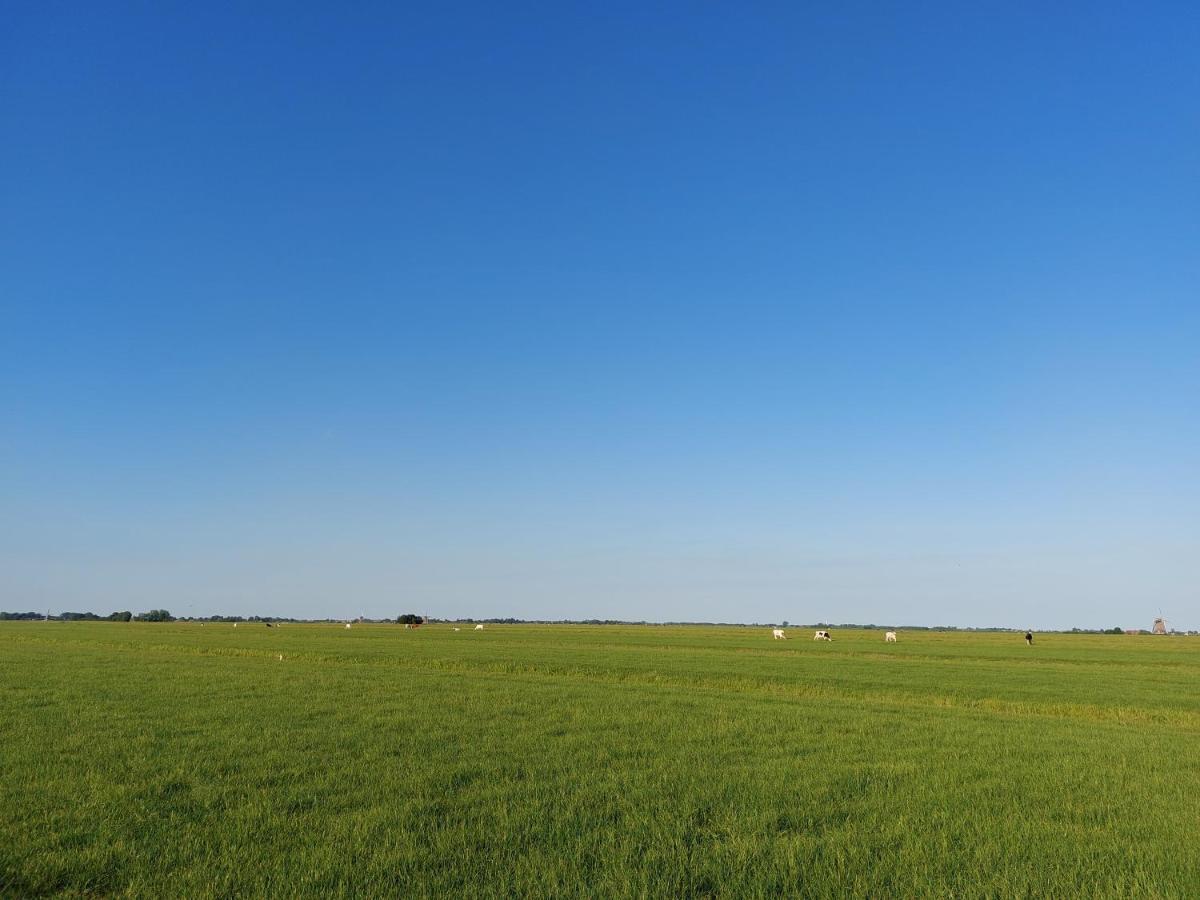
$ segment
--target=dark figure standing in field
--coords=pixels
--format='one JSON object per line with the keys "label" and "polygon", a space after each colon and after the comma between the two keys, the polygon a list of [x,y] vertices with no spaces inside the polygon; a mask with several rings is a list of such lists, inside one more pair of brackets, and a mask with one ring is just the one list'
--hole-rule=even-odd
{"label": "dark figure standing in field", "polygon": [[1027,631],[1025,638],[1026,642],[1028,646],[1032,646],[1033,640],[1033,636],[1031,631]]}

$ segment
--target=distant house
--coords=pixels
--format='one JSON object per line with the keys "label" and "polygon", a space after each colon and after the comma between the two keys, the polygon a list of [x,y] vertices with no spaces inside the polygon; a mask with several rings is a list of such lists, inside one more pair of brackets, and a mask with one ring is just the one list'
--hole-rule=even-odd
{"label": "distant house", "polygon": [[1124,631],[1126,635],[1137,635],[1142,632],[1138,629],[1128,629]]}

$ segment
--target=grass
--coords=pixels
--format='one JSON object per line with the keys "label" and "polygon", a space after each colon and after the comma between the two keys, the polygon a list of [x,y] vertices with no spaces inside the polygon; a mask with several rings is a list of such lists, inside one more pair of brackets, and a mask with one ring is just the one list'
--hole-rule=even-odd
{"label": "grass", "polygon": [[0,896],[433,896],[1192,897],[1200,887],[1200,638],[1040,635],[1031,650],[1018,635],[902,632],[896,645],[884,645],[881,632],[840,632],[826,645],[793,628],[790,642],[771,641],[769,629],[690,627],[491,626],[479,633],[442,626],[285,626],[12,622],[0,626]]}

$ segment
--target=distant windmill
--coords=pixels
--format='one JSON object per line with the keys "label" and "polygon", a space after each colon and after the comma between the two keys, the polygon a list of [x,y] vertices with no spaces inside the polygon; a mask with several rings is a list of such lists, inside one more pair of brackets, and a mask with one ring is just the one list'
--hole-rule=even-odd
{"label": "distant windmill", "polygon": [[1159,634],[1163,635],[1167,634],[1166,620],[1160,614],[1160,617],[1155,618],[1153,623],[1152,634]]}

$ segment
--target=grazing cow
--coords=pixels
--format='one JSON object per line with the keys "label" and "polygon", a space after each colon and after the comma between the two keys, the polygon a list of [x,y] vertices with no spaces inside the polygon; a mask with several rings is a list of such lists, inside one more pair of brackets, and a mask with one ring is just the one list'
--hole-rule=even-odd
{"label": "grazing cow", "polygon": [[283,657],[281,654],[277,657],[279,661],[283,661]]}
{"label": "grazing cow", "polygon": [[774,640],[786,639],[786,636],[783,630],[777,628],[772,631]]}
{"label": "grazing cow", "polygon": [[455,632],[459,632],[460,630],[460,628],[458,627],[454,627],[453,630]]}
{"label": "grazing cow", "polygon": [[350,629],[351,627],[351,623],[345,623],[345,627],[346,629]]}
{"label": "grazing cow", "polygon": [[238,623],[236,622],[234,622],[233,625],[234,628],[236,628]]}
{"label": "grazing cow", "polygon": [[885,632],[885,642],[897,642],[897,637],[896,632],[892,631]]}
{"label": "grazing cow", "polygon": [[265,626],[269,628],[274,627],[271,622],[264,622]]}
{"label": "grazing cow", "polygon": [[833,641],[828,631],[822,630],[817,630],[814,635],[814,640],[819,641]]}
{"label": "grazing cow", "polygon": [[1028,646],[1032,646],[1033,640],[1033,636],[1031,631],[1028,631],[1025,636],[1025,640]]}
{"label": "grazing cow", "polygon": [[409,623],[405,623],[404,625],[404,629],[407,630],[411,630],[413,626]]}
{"label": "grazing cow", "polygon": [[484,625],[482,624],[476,624],[474,628],[475,631],[479,631],[484,629]]}

